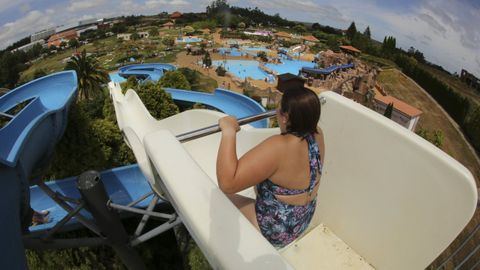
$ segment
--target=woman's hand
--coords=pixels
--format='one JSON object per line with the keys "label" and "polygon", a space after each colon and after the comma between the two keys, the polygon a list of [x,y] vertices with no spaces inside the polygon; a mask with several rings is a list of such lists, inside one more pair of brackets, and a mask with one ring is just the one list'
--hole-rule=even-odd
{"label": "woman's hand", "polygon": [[223,134],[230,134],[228,135],[235,134],[240,130],[240,127],[238,123],[236,118],[232,116],[226,116],[224,117],[219,119],[218,124],[219,122],[219,126],[222,131]]}

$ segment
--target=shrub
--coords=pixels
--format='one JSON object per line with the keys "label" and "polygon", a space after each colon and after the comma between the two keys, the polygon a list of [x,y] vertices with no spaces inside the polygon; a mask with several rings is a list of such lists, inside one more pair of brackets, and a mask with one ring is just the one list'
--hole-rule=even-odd
{"label": "shrub", "polygon": [[221,65],[217,67],[215,71],[217,72],[215,73],[219,76],[223,76],[221,77],[225,76],[226,72],[225,68]]}

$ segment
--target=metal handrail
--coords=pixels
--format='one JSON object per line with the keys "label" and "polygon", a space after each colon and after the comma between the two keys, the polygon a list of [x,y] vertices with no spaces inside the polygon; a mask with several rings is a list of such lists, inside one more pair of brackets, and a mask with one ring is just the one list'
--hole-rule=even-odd
{"label": "metal handrail", "polygon": [[[217,124],[195,130],[177,135],[176,138],[181,142],[186,142],[195,139],[199,138],[219,132],[221,130],[218,124]],[[241,125],[272,117],[276,115],[276,110],[269,111],[250,116],[241,118],[238,119],[238,124]],[[326,102],[325,97],[320,97],[319,100],[322,107]]]}
{"label": "metal handrail", "polygon": [[14,117],[14,115],[9,114],[2,112],[0,112],[0,116],[2,116],[13,119]]}
{"label": "metal handrail", "polygon": [[[445,259],[442,262],[436,269],[441,270],[445,269],[448,262],[452,261],[455,256],[464,248],[466,244],[470,242],[475,234],[480,230],[480,223],[475,226],[475,227],[467,236],[457,248]],[[459,263],[461,264],[456,265],[454,269],[459,269],[466,262],[480,249],[480,245],[477,245],[476,248],[463,258],[463,260]],[[480,208],[480,199],[478,199],[477,202],[477,210],[479,210]],[[473,269],[475,268],[470,268]]]}
{"label": "metal handrail", "polygon": [[[181,142],[186,142],[192,140],[209,135],[219,132],[221,130],[218,124],[209,126],[177,135],[176,138]],[[238,124],[241,125],[272,117],[276,115],[276,111],[274,110],[269,111],[246,117],[238,119]]]}

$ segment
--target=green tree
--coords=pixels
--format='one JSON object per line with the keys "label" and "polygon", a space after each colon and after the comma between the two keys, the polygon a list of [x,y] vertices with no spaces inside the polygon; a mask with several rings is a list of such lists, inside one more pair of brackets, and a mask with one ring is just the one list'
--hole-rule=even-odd
{"label": "green tree", "polygon": [[162,77],[158,83],[161,87],[180,89],[186,89],[190,91],[191,87],[188,81],[184,75],[179,71],[167,71]]}
{"label": "green tree", "polygon": [[441,148],[443,144],[444,136],[441,130],[434,130],[433,133],[432,143],[439,148]]}
{"label": "green tree", "polygon": [[[178,108],[173,101],[170,94],[164,91],[161,87],[171,87],[180,88],[174,86],[164,86],[160,83],[145,82],[145,83],[140,84],[136,92],[139,96],[149,112],[155,119],[161,119],[180,113]],[[170,71],[166,73],[175,72],[178,74],[176,71]],[[165,74],[162,78],[165,78]]]}
{"label": "green tree", "polygon": [[389,103],[386,108],[384,114],[384,116],[390,119],[391,119],[393,111],[394,105],[393,103]]}
{"label": "green tree", "polygon": [[134,32],[131,36],[131,39],[135,41],[140,39],[140,38],[139,34],[135,32],[135,34]]}
{"label": "green tree", "polygon": [[298,24],[294,26],[293,30],[297,33],[305,33],[306,31],[306,29],[304,25],[302,24]]}
{"label": "green tree", "polygon": [[244,22],[240,22],[238,25],[238,28],[241,29],[245,29],[246,25]]}
{"label": "green tree", "polygon": [[215,69],[217,75],[219,76],[223,76],[221,77],[225,76],[226,72],[225,68],[221,65],[219,65],[216,69],[216,71]]}
{"label": "green tree", "polygon": [[351,40],[353,40],[353,39],[357,33],[357,28],[356,30],[355,22],[352,22],[350,26],[349,27],[346,32],[346,36]]}
{"label": "green tree", "polygon": [[320,30],[321,28],[320,24],[318,23],[314,23],[311,25],[311,29],[314,30]]}
{"label": "green tree", "polygon": [[71,39],[70,41],[69,39],[68,46],[71,48],[78,48],[80,44],[79,43],[77,39]]}
{"label": "green tree", "polygon": [[43,69],[36,69],[34,72],[33,79],[36,79],[47,75],[47,72]]}
{"label": "green tree", "polygon": [[209,52],[206,52],[203,58],[203,63],[206,67],[210,67],[212,64],[211,56],[210,56]]}
{"label": "green tree", "polygon": [[150,28],[149,34],[154,37],[159,35],[159,32],[157,28],[155,27],[151,29]]}
{"label": "green tree", "polygon": [[386,36],[382,44],[382,50],[389,55],[393,54],[396,48],[396,38],[392,36]]}
{"label": "green tree", "polygon": [[370,39],[371,37],[371,32],[369,26],[367,26],[363,34]]}
{"label": "green tree", "polygon": [[4,52],[0,57],[0,87],[5,87],[10,89],[14,88],[17,82],[20,77],[20,72],[22,71],[20,59],[14,54],[10,52]]}
{"label": "green tree", "polygon": [[266,52],[264,51],[260,51],[257,53],[257,57],[258,57],[264,62],[268,62],[268,58]]}
{"label": "green tree", "polygon": [[78,86],[78,94],[79,100],[84,99],[88,99],[92,98],[101,94],[102,84],[109,82],[109,77],[106,71],[101,68],[97,60],[92,56],[87,56],[86,50],[84,50],[79,54],[71,57],[66,66],[64,70],[75,70],[77,74]]}
{"label": "green tree", "polygon": [[162,41],[163,44],[169,47],[173,46],[175,44],[175,40],[174,38],[170,36],[167,36],[163,38]]}
{"label": "green tree", "polygon": [[195,29],[191,26],[187,26],[183,28],[182,31],[186,34],[188,35],[194,33],[195,31]]}

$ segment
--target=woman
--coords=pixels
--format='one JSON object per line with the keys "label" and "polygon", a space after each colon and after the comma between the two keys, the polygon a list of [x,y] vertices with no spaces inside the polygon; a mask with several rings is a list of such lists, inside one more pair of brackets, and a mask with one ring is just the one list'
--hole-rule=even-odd
{"label": "woman", "polygon": [[[315,210],[316,200],[324,156],[324,142],[322,130],[317,127],[320,115],[320,103],[316,93],[306,88],[286,90],[277,109],[277,118],[280,128],[281,134],[272,136],[253,148],[238,160],[236,153],[236,132],[240,130],[238,123],[234,117],[228,116],[220,119],[219,124],[222,131],[222,135],[217,160],[217,178],[220,189],[229,196],[232,201],[254,226],[276,247],[283,247],[297,238],[308,226]],[[257,195],[256,200],[234,194],[251,186],[256,186]]]}

